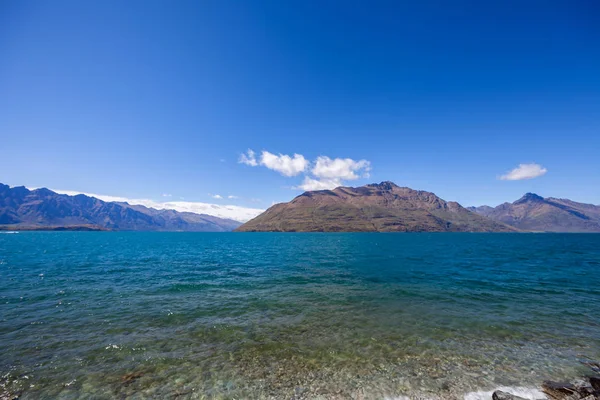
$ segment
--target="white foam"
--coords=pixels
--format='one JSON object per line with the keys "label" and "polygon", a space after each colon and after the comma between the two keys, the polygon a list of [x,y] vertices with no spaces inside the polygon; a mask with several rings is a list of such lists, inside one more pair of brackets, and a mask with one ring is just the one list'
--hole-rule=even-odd
{"label": "white foam", "polygon": [[542,392],[537,389],[533,388],[519,387],[499,387],[490,391],[483,391],[471,392],[465,395],[464,400],[490,400],[494,391],[499,390],[530,400],[547,399],[547,397]]}

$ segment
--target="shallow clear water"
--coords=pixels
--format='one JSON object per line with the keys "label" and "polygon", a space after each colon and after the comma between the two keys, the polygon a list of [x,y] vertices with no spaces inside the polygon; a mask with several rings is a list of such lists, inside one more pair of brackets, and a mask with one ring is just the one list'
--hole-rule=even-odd
{"label": "shallow clear water", "polygon": [[462,399],[467,392],[503,386],[536,386],[543,380],[569,378],[582,374],[578,361],[583,357],[600,359],[600,234],[358,234],[33,232],[0,236],[0,396],[20,393],[25,398],[351,398],[362,399],[394,397]]}

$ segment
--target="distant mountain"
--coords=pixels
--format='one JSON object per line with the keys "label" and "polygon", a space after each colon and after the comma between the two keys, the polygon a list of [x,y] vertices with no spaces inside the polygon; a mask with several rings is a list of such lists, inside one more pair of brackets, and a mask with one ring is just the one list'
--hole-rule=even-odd
{"label": "distant mountain", "polygon": [[494,208],[489,206],[483,205],[484,206],[472,207],[465,207],[470,211],[475,212],[481,215],[487,216],[487,213],[491,212]]}
{"label": "distant mountain", "polygon": [[339,187],[333,190],[312,191],[306,192],[289,202],[274,205],[262,214],[239,227],[236,231],[322,231],[326,232],[347,231],[413,232],[421,231],[440,232],[461,231],[470,232],[515,231],[512,228],[469,211],[456,202],[446,202],[432,193],[398,186],[391,182],[383,182],[355,188],[351,187]]}
{"label": "distant mountain", "polygon": [[172,210],[158,210],[138,205],[130,205],[126,203],[108,202],[84,195],[70,196],[56,193],[48,189],[29,190],[23,186],[11,188],[5,184],[0,184],[0,225],[32,229],[61,227],[67,229],[101,229],[124,230],[157,231],[231,231],[242,223],[232,220],[219,218],[212,216],[187,212],[179,212]]}
{"label": "distant mountain", "polygon": [[499,222],[507,224],[524,231],[555,232],[600,232],[600,206],[575,202],[567,199],[545,198],[533,193],[528,193],[514,203],[504,203],[494,208],[488,206],[470,207],[470,210]]}

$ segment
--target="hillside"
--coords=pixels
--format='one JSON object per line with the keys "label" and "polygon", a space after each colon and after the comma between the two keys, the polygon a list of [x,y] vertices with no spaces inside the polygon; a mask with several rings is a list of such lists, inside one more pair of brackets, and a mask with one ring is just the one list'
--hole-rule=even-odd
{"label": "hillside", "polygon": [[350,232],[354,231],[373,232],[495,232],[515,231],[506,225],[492,221],[466,209],[456,202],[446,202],[432,193],[398,186],[391,182],[384,182],[355,188],[351,187],[339,187],[333,190],[312,191],[306,192],[289,202],[274,205],[262,214],[239,227],[236,231],[249,231]]}

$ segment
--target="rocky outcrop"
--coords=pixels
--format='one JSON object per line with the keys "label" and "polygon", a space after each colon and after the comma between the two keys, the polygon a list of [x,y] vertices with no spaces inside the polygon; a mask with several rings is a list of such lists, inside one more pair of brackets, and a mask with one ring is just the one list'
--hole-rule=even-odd
{"label": "rocky outcrop", "polygon": [[521,397],[505,392],[498,390],[494,392],[492,396],[492,400],[528,400]]}
{"label": "rocky outcrop", "polygon": [[[585,359],[581,362],[592,370],[593,373],[575,383],[563,382],[546,381],[541,385],[542,392],[546,395],[545,400],[600,400],[600,363]],[[492,400],[529,400],[500,390],[495,390],[492,395]]]}
{"label": "rocky outcrop", "polygon": [[[546,395],[548,400],[600,400],[600,363],[587,361],[582,364],[589,366],[595,375],[588,376],[582,380],[576,383],[547,381],[542,384],[542,392]],[[521,397],[498,390],[492,394],[492,400],[528,400]]]}
{"label": "rocky outcrop", "polygon": [[588,377],[585,381],[575,384],[570,383],[546,381],[542,386],[542,391],[547,395],[550,400],[600,400],[600,377],[595,376],[593,377]]}
{"label": "rocky outcrop", "polygon": [[591,386],[583,385],[578,386],[568,383],[547,382],[546,381],[542,387],[543,391],[548,397],[551,400],[595,400],[600,399],[600,392],[594,390]]}

